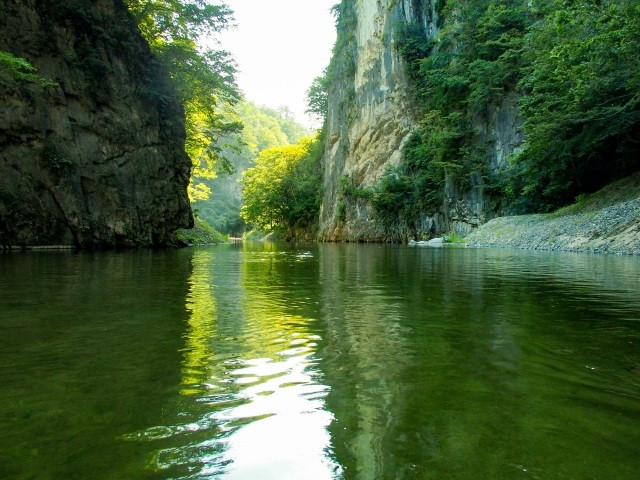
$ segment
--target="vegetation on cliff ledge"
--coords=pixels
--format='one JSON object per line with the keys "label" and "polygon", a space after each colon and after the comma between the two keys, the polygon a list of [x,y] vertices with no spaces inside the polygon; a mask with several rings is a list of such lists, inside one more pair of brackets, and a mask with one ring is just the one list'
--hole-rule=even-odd
{"label": "vegetation on cliff ledge", "polygon": [[43,87],[54,86],[58,84],[37,74],[37,70],[25,59],[4,51],[0,50],[0,84],[19,85],[27,83],[35,84]]}
{"label": "vegetation on cliff ledge", "polygon": [[[640,5],[634,0],[584,0],[569,2],[558,0],[450,0],[440,3],[441,28],[436,38],[428,39],[420,25],[412,24],[400,29],[397,44],[406,61],[420,111],[419,127],[405,146],[401,164],[390,170],[377,188],[372,202],[381,219],[403,218],[408,224],[416,221],[420,213],[435,213],[442,205],[445,177],[463,191],[480,175],[486,193],[516,211],[548,211],[571,202],[579,194],[594,191],[611,181],[640,168],[640,28]],[[525,142],[511,157],[508,167],[498,176],[488,170],[486,133],[479,127],[490,111],[497,109],[507,97],[518,98]]]}

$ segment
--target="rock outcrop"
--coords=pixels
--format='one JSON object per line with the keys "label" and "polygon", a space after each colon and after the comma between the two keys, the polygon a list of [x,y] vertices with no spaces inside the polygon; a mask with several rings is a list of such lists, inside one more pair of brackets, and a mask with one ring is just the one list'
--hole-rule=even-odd
{"label": "rock outcrop", "polygon": [[187,194],[191,163],[184,151],[184,111],[121,0],[3,0],[0,16],[0,52],[8,52],[31,63],[45,82],[32,82],[0,74],[0,246],[67,245],[84,248],[107,248],[169,245],[173,243],[173,230],[192,226],[193,220]]}
{"label": "rock outcrop", "polygon": [[[354,24],[338,33],[338,43],[343,47],[335,52],[334,64],[353,64],[350,76],[344,75],[332,79],[329,89],[324,191],[320,222],[320,239],[327,241],[405,241],[411,238],[425,239],[450,231],[464,236],[477,226],[494,217],[497,213],[487,200],[482,175],[472,175],[471,184],[466,191],[460,191],[449,179],[445,179],[444,200],[439,211],[424,213],[418,225],[411,228],[400,223],[388,226],[377,220],[369,198],[345,194],[345,184],[362,191],[373,191],[387,169],[400,163],[403,146],[417,125],[419,109],[406,70],[406,64],[397,45],[397,40],[409,26],[419,25],[426,41],[437,37],[442,22],[438,12],[438,0],[358,0],[342,3],[351,5]],[[473,123],[485,143],[489,168],[499,171],[506,163],[507,157],[522,143],[521,120],[517,113],[517,98],[508,97]]]}

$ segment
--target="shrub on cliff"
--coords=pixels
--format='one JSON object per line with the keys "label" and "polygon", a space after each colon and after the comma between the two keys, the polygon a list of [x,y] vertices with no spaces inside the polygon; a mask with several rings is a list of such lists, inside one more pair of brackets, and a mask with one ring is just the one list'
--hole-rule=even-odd
{"label": "shrub on cliff", "polygon": [[16,85],[21,85],[27,83],[31,83],[45,87],[58,85],[56,83],[37,74],[36,69],[24,58],[14,56],[13,54],[0,50],[0,83]]}

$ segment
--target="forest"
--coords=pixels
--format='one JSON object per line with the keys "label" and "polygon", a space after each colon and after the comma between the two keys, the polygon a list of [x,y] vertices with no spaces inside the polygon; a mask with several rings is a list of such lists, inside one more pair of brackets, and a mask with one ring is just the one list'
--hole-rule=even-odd
{"label": "forest", "polygon": [[[343,178],[340,186],[346,198],[359,198],[371,203],[376,220],[383,224],[402,218],[410,225],[422,214],[437,211],[442,204],[446,178],[463,191],[469,188],[475,174],[481,176],[485,193],[497,213],[550,212],[640,169],[640,31],[640,5],[632,0],[615,1],[509,0],[505,1],[449,0],[434,3],[439,30],[434,38],[428,38],[419,24],[401,24],[396,27],[396,52],[405,60],[409,86],[416,105],[416,128],[404,147],[400,164],[390,168],[377,185],[361,189]],[[245,221],[268,230],[276,225],[291,230],[295,224],[310,226],[319,206],[307,209],[304,204],[312,205],[321,183],[320,175],[311,174],[319,162],[307,167],[317,187],[305,190],[310,197],[298,206],[297,201],[304,192],[280,194],[292,202],[287,211],[306,210],[305,218],[286,219],[280,202],[253,197],[258,177],[291,175],[291,168],[283,169],[291,152],[283,150],[263,156],[244,181],[248,202],[243,208]],[[309,89],[309,109],[322,117],[326,114],[327,89],[348,81],[355,68],[353,53],[347,52],[357,19],[347,1],[334,6],[338,36],[331,64]],[[500,170],[491,169],[487,160],[485,137],[478,126],[489,112],[506,100],[516,102],[524,142]]]}
{"label": "forest", "polygon": [[[396,54],[403,58],[415,109],[415,129],[403,148],[400,164],[389,168],[377,184],[362,189],[343,177],[340,187],[345,197],[366,200],[381,225],[401,219],[413,224],[421,214],[439,211],[446,181],[453,182],[461,192],[469,188],[475,175],[481,177],[485,194],[498,214],[553,211],[640,169],[640,4],[634,0],[438,0],[432,4],[437,32],[429,38],[420,24],[400,23],[394,27]],[[237,64],[214,40],[233,23],[233,12],[223,4],[197,0],[122,0],[161,67],[169,74],[171,89],[178,94],[186,116],[186,151],[193,164],[188,193],[200,223],[207,222],[224,233],[237,236],[253,228],[283,231],[288,239],[304,230],[309,237],[317,227],[323,187],[323,154],[328,140],[322,128],[312,136],[285,114],[269,112],[243,101],[235,79]],[[349,1],[341,1],[333,9],[338,35],[331,63],[308,89],[308,112],[324,120],[329,109],[327,92],[332,88],[350,88],[357,54],[350,45],[358,20]],[[516,103],[524,141],[500,170],[488,168],[486,140],[479,126],[488,113],[507,100]],[[25,59],[0,50],[0,82],[12,85],[34,84],[46,89],[53,85]],[[118,39],[102,28],[88,1],[73,0],[54,13],[112,42]],[[84,68],[105,68],[103,61],[88,53]],[[155,100],[163,103],[163,86],[154,89]],[[233,179],[233,189],[223,182],[224,178]]]}

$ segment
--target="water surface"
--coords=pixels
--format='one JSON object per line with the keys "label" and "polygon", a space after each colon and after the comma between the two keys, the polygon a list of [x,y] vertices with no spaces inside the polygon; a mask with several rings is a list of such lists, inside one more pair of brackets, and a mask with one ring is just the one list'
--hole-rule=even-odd
{"label": "water surface", "polygon": [[175,251],[74,254],[65,251],[0,254],[0,478],[33,479],[417,479],[468,478],[640,479],[640,258],[501,250],[425,249],[376,245],[332,245],[285,247],[268,244],[222,246]]}

